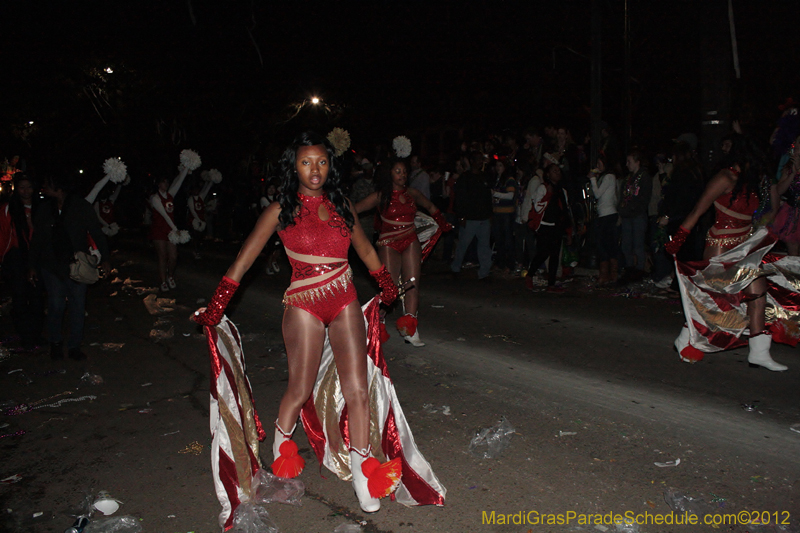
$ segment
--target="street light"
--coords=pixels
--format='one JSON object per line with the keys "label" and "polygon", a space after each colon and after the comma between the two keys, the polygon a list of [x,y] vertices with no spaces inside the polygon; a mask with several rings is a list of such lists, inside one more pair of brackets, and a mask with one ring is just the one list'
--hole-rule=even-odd
{"label": "street light", "polygon": [[28,123],[29,125],[33,125],[34,123],[34,121],[29,121]]}
{"label": "street light", "polygon": [[320,98],[316,97],[312,97],[311,99],[311,103],[315,105],[320,103]]}

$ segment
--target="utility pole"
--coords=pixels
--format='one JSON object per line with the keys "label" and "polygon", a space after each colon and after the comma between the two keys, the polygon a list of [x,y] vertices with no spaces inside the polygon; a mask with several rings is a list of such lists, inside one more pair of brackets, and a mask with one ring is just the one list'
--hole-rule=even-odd
{"label": "utility pole", "polygon": [[631,65],[630,48],[630,25],[629,0],[625,0],[624,5],[624,64],[623,73],[624,79],[623,112],[624,118],[623,147],[624,151],[623,156],[627,155],[631,146],[632,130],[631,107],[631,85],[630,81],[631,77],[630,69]]}
{"label": "utility pole", "polygon": [[602,17],[600,0],[592,0],[591,9],[591,38],[592,48],[591,57],[592,61],[591,66],[591,141],[590,168],[594,167],[600,150],[602,110],[602,45],[601,41],[602,31]]}

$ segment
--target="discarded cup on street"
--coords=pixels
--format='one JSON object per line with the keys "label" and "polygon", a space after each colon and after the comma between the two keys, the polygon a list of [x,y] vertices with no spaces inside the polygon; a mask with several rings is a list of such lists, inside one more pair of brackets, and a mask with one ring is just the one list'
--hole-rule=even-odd
{"label": "discarded cup on street", "polygon": [[485,428],[479,431],[477,435],[473,437],[469,445],[469,452],[476,457],[484,459],[493,459],[497,457],[510,445],[511,437],[515,429],[503,415],[497,424],[489,428]]}
{"label": "discarded cup on street", "polygon": [[305,489],[303,482],[297,479],[281,478],[273,475],[268,470],[260,469],[253,478],[255,491],[255,502],[265,504],[277,502],[292,505],[301,505]]}
{"label": "discarded cup on street", "polygon": [[697,498],[693,498],[673,488],[668,488],[664,493],[664,499],[673,511],[680,512],[686,512],[701,517],[712,512],[712,507],[702,499]]}
{"label": "discarded cup on street", "polygon": [[115,499],[106,491],[99,491],[96,499],[93,504],[93,508],[100,512],[105,516],[109,516],[115,513],[119,508],[121,502]]}

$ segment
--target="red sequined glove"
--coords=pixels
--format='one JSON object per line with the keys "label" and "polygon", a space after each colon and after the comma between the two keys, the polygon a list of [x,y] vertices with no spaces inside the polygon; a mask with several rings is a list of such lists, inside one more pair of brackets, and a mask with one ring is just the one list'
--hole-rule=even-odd
{"label": "red sequined glove", "polygon": [[666,243],[664,249],[671,255],[675,256],[686,240],[690,232],[681,226],[669,242]]}
{"label": "red sequined glove", "polygon": [[452,230],[453,226],[447,222],[441,210],[432,215],[432,217],[436,222],[439,226],[443,232],[448,232]]}
{"label": "red sequined glove", "polygon": [[377,281],[381,291],[379,298],[384,304],[389,305],[393,303],[399,295],[399,291],[385,265],[378,270],[369,272],[372,277]]}
{"label": "red sequined glove", "polygon": [[191,318],[197,323],[206,326],[214,326],[220,323],[222,317],[229,302],[240,284],[224,275],[212,298],[205,310],[197,310]]}

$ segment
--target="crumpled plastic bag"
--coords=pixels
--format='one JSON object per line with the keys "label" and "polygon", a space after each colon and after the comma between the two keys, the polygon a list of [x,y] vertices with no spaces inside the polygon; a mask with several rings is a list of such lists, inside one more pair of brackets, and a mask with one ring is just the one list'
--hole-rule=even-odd
{"label": "crumpled plastic bag", "polygon": [[350,523],[346,523],[338,526],[333,530],[333,533],[359,533],[363,530],[360,525]]}
{"label": "crumpled plastic bag", "polygon": [[333,531],[333,533],[361,533],[361,527],[357,524],[339,524]]}
{"label": "crumpled plastic bag", "polygon": [[472,438],[468,448],[470,453],[478,458],[487,459],[497,458],[510,444],[512,434],[515,432],[515,428],[511,425],[505,417],[502,417],[498,423],[494,426],[480,430],[476,436]]}
{"label": "crumpled plastic bag", "polygon": [[84,533],[141,533],[143,529],[139,519],[129,515],[121,516],[97,519],[98,520],[91,520],[84,530]]}
{"label": "crumpled plastic bag", "polygon": [[683,513],[685,512],[699,516],[703,516],[713,512],[713,507],[701,498],[693,498],[673,488],[668,488],[664,493],[664,499],[673,511]]}
{"label": "crumpled plastic bag", "polygon": [[240,504],[233,513],[233,524],[228,533],[280,533],[277,525],[273,522],[265,508],[253,501],[249,501]]}
{"label": "crumpled plastic bag", "polygon": [[304,494],[305,488],[303,482],[298,479],[294,479],[282,478],[275,476],[266,469],[260,469],[256,474],[253,479],[255,495],[254,501],[259,504],[280,503],[299,506],[303,503],[301,500]]}

